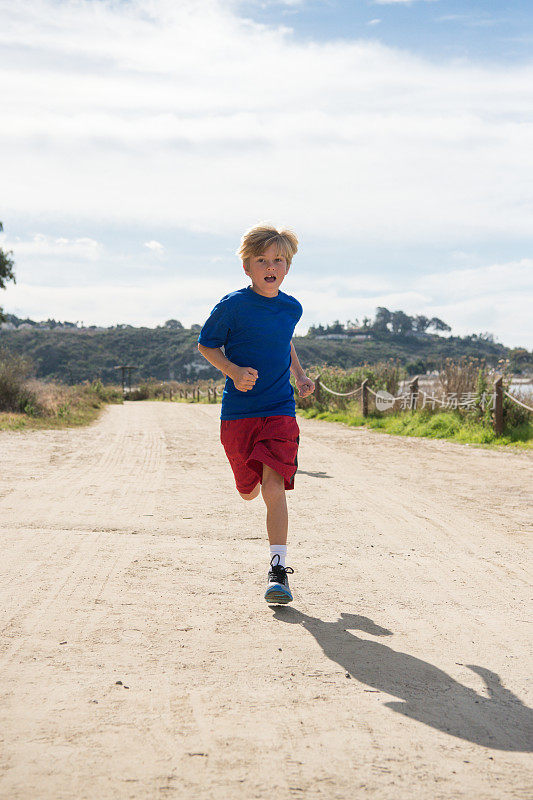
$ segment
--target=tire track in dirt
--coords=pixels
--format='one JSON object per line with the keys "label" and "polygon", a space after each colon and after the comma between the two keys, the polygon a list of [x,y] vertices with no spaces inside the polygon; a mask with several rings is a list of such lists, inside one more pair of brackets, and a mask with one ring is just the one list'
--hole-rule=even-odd
{"label": "tire track in dirt", "polygon": [[[118,406],[110,407],[101,423],[103,430],[93,425],[77,442],[69,436],[63,445],[69,449],[48,466],[36,480],[13,486],[10,492],[0,499],[0,527],[10,527],[15,522],[26,527],[51,528],[61,520],[60,527],[85,530],[92,525],[96,528],[120,528],[125,518],[131,520],[131,513],[153,512],[153,506],[162,482],[165,462],[165,450],[163,434],[159,427],[157,413],[153,413],[139,425],[139,405],[129,404],[123,408]],[[84,518],[82,525],[71,523],[73,518],[79,520],[80,516]],[[32,509],[25,515],[20,513],[23,508]],[[59,430],[58,434],[72,433]],[[112,430],[116,421],[118,430]]]}
{"label": "tire track in dirt", "polygon": [[[35,594],[22,609],[18,609],[2,630],[2,635],[7,640],[17,637],[15,641],[0,654],[0,671],[5,668],[36,634],[41,634],[44,620],[52,628],[58,627],[59,623],[64,623],[65,627],[78,632],[82,631],[86,619],[92,615],[94,605],[98,600],[111,576],[116,575],[131,559],[130,552],[120,553],[110,559],[100,557],[103,534],[92,534],[78,535],[81,540],[74,549],[75,556],[69,555],[69,565],[58,573],[54,573],[55,562],[49,564],[45,576],[52,585],[47,588],[39,587]],[[69,610],[72,606],[76,608],[76,617],[69,617]],[[55,550],[52,556],[62,555]]]}
{"label": "tire track in dirt", "polygon": [[[28,592],[28,588],[39,584],[39,580],[34,580],[42,575],[42,563],[37,557],[32,568],[28,569],[28,552],[20,552],[20,556],[9,563],[8,558],[4,562],[3,575],[0,579],[0,592],[2,596],[2,609],[0,634],[4,634],[14,619],[22,614],[33,602],[33,596]],[[61,560],[69,560],[78,548],[71,542],[65,542],[60,530],[49,533],[45,533],[50,544],[50,552],[55,553],[62,550]],[[11,555],[8,550],[14,541],[19,545],[18,551],[26,550],[33,554],[34,546],[42,533],[34,533],[30,535],[17,531],[16,536],[12,535],[4,544],[4,557]]]}

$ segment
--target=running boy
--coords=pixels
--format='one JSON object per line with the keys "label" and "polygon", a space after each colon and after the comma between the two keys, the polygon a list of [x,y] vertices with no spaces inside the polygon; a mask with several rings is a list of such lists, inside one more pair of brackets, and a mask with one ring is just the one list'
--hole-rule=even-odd
{"label": "running boy", "polygon": [[303,371],[292,343],[293,332],[302,314],[302,306],[297,300],[279,289],[289,269],[299,242],[292,231],[259,224],[244,233],[238,252],[251,285],[225,295],[213,309],[198,338],[198,349],[209,362],[227,376],[222,401],[220,438],[234,474],[237,489],[244,500],[253,500],[261,492],[267,509],[266,524],[270,548],[270,565],[265,601],[286,604],[292,600],[287,575],[295,570],[285,566],[288,518],[285,490],[293,490],[300,431],[295,416],[294,392],[289,380],[291,370],[301,398],[314,392],[314,384]]}

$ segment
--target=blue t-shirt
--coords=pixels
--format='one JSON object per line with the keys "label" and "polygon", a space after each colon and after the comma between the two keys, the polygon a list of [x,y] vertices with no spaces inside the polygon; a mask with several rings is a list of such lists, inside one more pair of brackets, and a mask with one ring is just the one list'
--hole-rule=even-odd
{"label": "blue t-shirt", "polygon": [[279,290],[277,296],[270,298],[260,295],[249,286],[225,295],[213,309],[198,338],[198,342],[207,347],[224,347],[225,356],[238,366],[255,368],[259,375],[253,388],[245,392],[237,390],[232,380],[227,376],[222,399],[221,419],[226,420],[277,415],[295,416],[294,391],[290,383],[291,341],[295,327],[303,312],[301,304],[293,297]]}

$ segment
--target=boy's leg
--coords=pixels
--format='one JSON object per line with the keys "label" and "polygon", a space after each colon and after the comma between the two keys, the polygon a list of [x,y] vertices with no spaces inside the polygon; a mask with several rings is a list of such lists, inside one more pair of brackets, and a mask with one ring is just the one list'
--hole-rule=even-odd
{"label": "boy's leg", "polygon": [[[267,529],[270,546],[270,552],[277,551],[276,555],[272,556],[268,576],[268,584],[264,597],[268,604],[286,604],[292,601],[293,597],[289,587],[288,574],[294,572],[291,567],[285,568],[286,543],[287,539],[288,519],[284,480],[283,476],[265,464],[263,464],[262,494],[267,508]],[[280,557],[279,553],[283,553],[283,563]],[[279,561],[275,563],[276,556]]]}
{"label": "boy's leg", "polygon": [[268,538],[271,545],[285,545],[287,541],[288,521],[288,515],[285,492],[284,479],[278,472],[263,463],[263,471],[261,491],[265,503],[267,508],[267,517],[266,521]]}

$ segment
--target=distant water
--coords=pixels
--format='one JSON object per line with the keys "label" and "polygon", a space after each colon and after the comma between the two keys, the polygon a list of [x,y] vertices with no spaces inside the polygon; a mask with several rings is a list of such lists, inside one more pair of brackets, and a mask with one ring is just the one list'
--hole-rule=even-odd
{"label": "distant water", "polygon": [[526,383],[510,383],[510,393],[517,392],[523,392],[528,393],[533,392],[533,381]]}
{"label": "distant water", "polygon": [[[521,393],[523,392],[527,394],[533,393],[533,379],[526,382],[512,382],[509,389],[510,393]],[[407,390],[409,384],[409,380],[400,382],[400,391]],[[425,382],[424,377],[420,375],[419,382],[421,384]]]}

